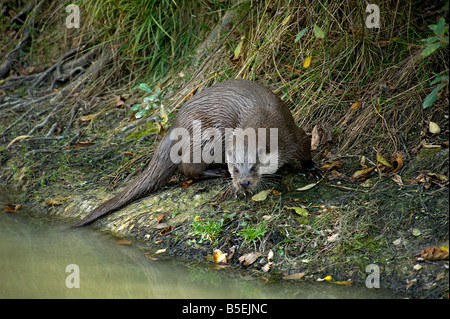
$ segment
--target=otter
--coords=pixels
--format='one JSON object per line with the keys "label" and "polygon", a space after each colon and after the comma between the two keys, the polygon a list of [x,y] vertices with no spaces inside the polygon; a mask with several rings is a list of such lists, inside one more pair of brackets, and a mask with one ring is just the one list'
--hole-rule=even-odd
{"label": "otter", "polygon": [[[159,144],[150,162],[141,174],[130,184],[115,196],[99,205],[78,223],[75,227],[85,226],[102,216],[119,209],[144,196],[158,189],[177,169],[188,178],[197,179],[231,176],[233,185],[238,193],[249,193],[257,186],[262,175],[272,173],[285,164],[300,164],[304,172],[320,177],[320,170],[315,165],[311,156],[310,139],[302,129],[296,125],[289,109],[282,100],[266,87],[253,81],[241,79],[232,79],[214,85],[197,94],[185,103],[179,111],[171,127]],[[206,138],[200,135],[209,130]]]}

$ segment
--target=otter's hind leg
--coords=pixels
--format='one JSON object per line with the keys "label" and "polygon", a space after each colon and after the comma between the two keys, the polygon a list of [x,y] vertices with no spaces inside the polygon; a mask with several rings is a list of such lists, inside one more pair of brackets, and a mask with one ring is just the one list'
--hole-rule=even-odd
{"label": "otter's hind leg", "polygon": [[193,179],[197,179],[220,178],[224,178],[231,177],[227,169],[221,168],[208,168],[208,164],[204,163],[181,163],[179,166],[179,170],[187,177]]}

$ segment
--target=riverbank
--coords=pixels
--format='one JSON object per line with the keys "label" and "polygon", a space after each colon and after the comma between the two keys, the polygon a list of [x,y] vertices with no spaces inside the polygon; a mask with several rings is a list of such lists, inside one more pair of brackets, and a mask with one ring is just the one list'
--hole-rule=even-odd
{"label": "riverbank", "polygon": [[[23,206],[14,213],[27,215],[31,207],[34,214],[75,223],[97,205],[119,191],[141,172],[183,101],[213,82],[238,77],[247,78],[265,84],[292,106],[293,116],[314,140],[314,160],[327,175],[318,184],[292,171],[280,172],[281,177],[267,181],[256,198],[251,195],[235,198],[226,194],[229,181],[213,180],[192,183],[177,174],[160,190],[94,223],[90,228],[146,245],[152,258],[175,258],[186,263],[209,263],[214,249],[233,255],[228,267],[251,270],[254,275],[269,281],[330,279],[341,284],[365,283],[368,276],[367,267],[379,270],[381,286],[418,298],[448,298],[448,260],[437,260],[433,254],[420,261],[422,249],[448,247],[449,194],[448,183],[448,145],[449,135],[448,85],[441,86],[448,74],[448,47],[441,48],[428,57],[422,57],[423,40],[433,34],[427,26],[439,20],[440,12],[409,7],[414,17],[401,16],[377,33],[360,24],[350,6],[332,7],[326,12],[312,4],[309,10],[277,2],[257,5],[230,36],[226,45],[220,46],[222,39],[250,8],[247,4],[224,9],[218,2],[214,16],[199,9],[208,25],[204,29],[205,41],[186,44],[194,53],[157,70],[151,77],[118,52],[126,39],[105,33],[105,39],[79,45],[79,38],[89,30],[63,29],[67,38],[51,36],[64,21],[65,14],[55,15],[55,20],[38,19],[35,27],[48,20],[36,46],[22,49],[28,52],[0,83],[0,178],[3,184],[18,190],[13,203]],[[26,34],[30,23],[14,29],[5,22],[1,25],[12,44]],[[52,7],[29,11],[29,17],[48,17],[50,13],[64,8],[62,2],[55,2]],[[154,109],[136,116],[143,108],[137,107],[148,94],[158,96]],[[210,60],[193,81],[174,97],[170,96],[198,72],[210,55]],[[432,106],[424,108],[423,103],[434,89],[441,87]],[[247,266],[238,260],[250,253],[258,258]],[[387,1],[380,5],[388,15],[391,3]],[[147,83],[152,92],[143,92],[141,83]],[[10,52],[9,43],[2,42],[2,50]],[[148,51],[136,50],[137,56]],[[309,21],[323,21],[318,26]]]}

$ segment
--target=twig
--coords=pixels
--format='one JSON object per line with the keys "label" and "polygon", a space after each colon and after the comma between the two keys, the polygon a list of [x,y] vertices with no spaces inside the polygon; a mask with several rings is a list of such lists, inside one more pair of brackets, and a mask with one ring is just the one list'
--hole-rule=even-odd
{"label": "twig", "polygon": [[322,185],[330,187],[338,188],[351,191],[357,191],[366,193],[368,192],[367,190],[363,190],[355,188],[352,188],[344,186],[329,184],[325,183]]}

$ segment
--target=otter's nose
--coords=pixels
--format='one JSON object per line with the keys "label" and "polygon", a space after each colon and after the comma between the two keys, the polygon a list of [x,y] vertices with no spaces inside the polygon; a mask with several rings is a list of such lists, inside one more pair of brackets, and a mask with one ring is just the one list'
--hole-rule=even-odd
{"label": "otter's nose", "polygon": [[242,180],[241,182],[240,180],[240,186],[243,188],[249,188],[250,184],[250,181],[246,180]]}

